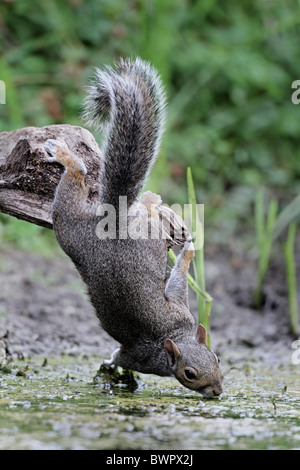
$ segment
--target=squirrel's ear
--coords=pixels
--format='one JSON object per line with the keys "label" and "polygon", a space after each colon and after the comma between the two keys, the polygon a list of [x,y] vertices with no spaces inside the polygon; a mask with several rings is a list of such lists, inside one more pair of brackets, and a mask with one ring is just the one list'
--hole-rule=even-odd
{"label": "squirrel's ear", "polygon": [[201,324],[199,324],[197,328],[196,337],[198,343],[206,345],[206,331],[205,327]]}
{"label": "squirrel's ear", "polygon": [[166,339],[164,345],[165,351],[166,349],[169,364],[171,368],[175,369],[178,357],[181,355],[180,351],[174,342],[170,339]]}

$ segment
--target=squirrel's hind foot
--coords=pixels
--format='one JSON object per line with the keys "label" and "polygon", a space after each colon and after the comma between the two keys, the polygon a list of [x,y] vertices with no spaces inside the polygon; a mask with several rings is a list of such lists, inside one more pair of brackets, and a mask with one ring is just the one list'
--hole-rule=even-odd
{"label": "squirrel's hind foot", "polygon": [[181,253],[187,261],[191,261],[194,257],[195,255],[195,251],[194,244],[190,235],[189,237],[185,242]]}
{"label": "squirrel's hind foot", "polygon": [[78,157],[73,155],[67,148],[65,144],[58,141],[54,139],[48,139],[44,145],[44,149],[47,154],[46,161],[50,163],[56,162],[62,164],[65,168],[74,170],[75,172],[78,171],[82,175],[86,175],[87,170],[83,162]]}

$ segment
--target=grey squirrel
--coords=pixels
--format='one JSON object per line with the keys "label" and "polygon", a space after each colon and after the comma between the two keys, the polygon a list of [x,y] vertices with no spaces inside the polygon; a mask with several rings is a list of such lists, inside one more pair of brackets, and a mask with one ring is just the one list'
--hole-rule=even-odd
{"label": "grey squirrel", "polygon": [[[98,205],[89,201],[85,178],[86,166],[60,142],[51,139],[46,141],[44,148],[49,162],[58,162],[66,168],[57,188],[53,205],[53,226],[59,244],[74,263],[87,287],[89,296],[101,325],[121,346],[114,352],[110,361],[106,361],[107,367],[119,366],[144,373],[151,373],[163,376],[175,376],[181,384],[208,397],[219,395],[223,392],[222,379],[217,356],[206,347],[206,329],[201,325],[197,326],[188,306],[188,271],[190,263],[194,256],[193,242],[187,233],[182,236],[182,248],[168,280],[166,279],[167,253],[173,238],[169,235],[152,238],[120,236],[121,214],[116,219],[116,237],[105,236],[99,237],[96,226],[108,212],[103,211],[99,217]],[[112,67],[97,70],[94,82],[90,87],[85,106],[85,117],[92,123],[100,125],[105,135],[105,141],[100,169],[99,192],[99,205],[108,204],[116,208],[119,206],[119,196],[127,196],[127,210],[136,215],[126,215],[128,222],[138,219],[149,232],[149,225],[157,227],[167,213],[158,196],[147,191],[138,198],[145,179],[158,154],[165,113],[165,94],[158,74],[148,63],[138,58],[133,60],[121,60]],[[173,228],[181,225],[181,220],[170,210],[168,214],[173,221]]]}

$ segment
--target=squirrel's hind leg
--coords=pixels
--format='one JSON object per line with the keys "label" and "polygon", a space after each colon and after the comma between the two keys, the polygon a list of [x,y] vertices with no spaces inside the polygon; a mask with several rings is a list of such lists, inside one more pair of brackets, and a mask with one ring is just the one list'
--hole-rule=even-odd
{"label": "squirrel's hind leg", "polygon": [[52,214],[54,230],[59,243],[63,249],[73,260],[81,257],[82,251],[82,243],[85,243],[85,237],[78,237],[78,233],[84,233],[83,227],[88,227],[87,220],[90,216],[90,206],[87,200],[88,192],[84,179],[87,171],[83,162],[69,151],[65,144],[50,138],[45,144],[44,148],[48,155],[45,159],[51,163],[57,162],[63,165],[65,170],[57,187],[54,200]]}
{"label": "squirrel's hind leg", "polygon": [[77,207],[78,208],[84,204],[85,204],[87,197],[87,189],[84,180],[87,171],[85,165],[78,157],[74,155],[66,148],[65,144],[53,139],[50,139],[45,142],[44,148],[48,155],[45,160],[51,163],[56,162],[61,164],[65,167],[65,171],[57,188],[54,206],[61,203],[65,208],[64,212],[69,211],[69,206]]}

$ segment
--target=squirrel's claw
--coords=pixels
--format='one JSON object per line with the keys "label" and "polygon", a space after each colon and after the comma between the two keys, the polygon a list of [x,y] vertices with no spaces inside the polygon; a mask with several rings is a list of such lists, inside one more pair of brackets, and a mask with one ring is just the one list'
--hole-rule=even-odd
{"label": "squirrel's claw", "polygon": [[54,139],[48,139],[44,145],[44,149],[47,154],[46,159],[47,162],[57,162],[61,164],[66,168],[70,168],[74,171],[78,170],[81,175],[86,175],[87,171],[86,167],[82,160],[76,156],[72,155],[70,151],[65,144],[58,141]]}

